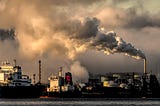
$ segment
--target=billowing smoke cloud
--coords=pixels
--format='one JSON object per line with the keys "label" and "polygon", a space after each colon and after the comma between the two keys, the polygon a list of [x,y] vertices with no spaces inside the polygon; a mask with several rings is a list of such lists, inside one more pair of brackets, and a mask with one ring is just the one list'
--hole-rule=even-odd
{"label": "billowing smoke cloud", "polygon": [[75,82],[77,81],[82,82],[87,82],[89,77],[88,72],[86,68],[82,66],[81,65],[79,61],[75,61],[70,67],[70,71],[72,74],[74,83]]}
{"label": "billowing smoke cloud", "polygon": [[145,57],[144,53],[140,50],[137,49],[129,43],[127,43],[121,38],[117,36],[115,32],[111,31],[106,33],[98,32],[98,33],[96,37],[92,43],[91,45],[96,47],[95,48],[101,51],[105,51],[103,52],[107,54],[120,53],[125,53],[125,55],[128,55],[133,57],[137,59],[143,58],[141,59],[145,58]]}
{"label": "billowing smoke cloud", "polygon": [[77,35],[74,39],[78,40],[77,42],[83,43],[81,44],[86,44],[85,48],[86,47],[91,48],[95,48],[100,51],[104,51],[104,53],[108,54],[119,53],[123,53],[127,55],[131,56],[137,59],[144,58],[146,58],[145,57],[144,53],[140,50],[137,49],[129,43],[127,43],[121,38],[117,36],[115,32],[111,31],[106,33],[102,30],[99,30],[99,23],[98,19],[94,18],[88,18],[81,24],[80,25],[82,29],[76,31],[74,32],[79,32],[75,35]]}
{"label": "billowing smoke cloud", "polygon": [[[147,12],[142,14],[137,12],[135,8],[131,8],[129,4],[127,8],[120,8],[122,3],[128,3],[128,1],[119,2],[115,0],[110,4],[111,0],[69,0],[71,1],[63,0],[58,1],[56,0],[39,0],[30,1],[14,0],[15,1],[7,0],[0,0],[0,28],[9,29],[15,27],[17,33],[14,40],[19,43],[16,45],[8,40],[0,43],[1,55],[1,60],[7,58],[7,60],[12,60],[16,58],[18,63],[23,67],[25,73],[30,74],[30,76],[35,73],[37,74],[38,66],[36,63],[40,58],[42,61],[42,65],[44,80],[52,73],[60,66],[65,66],[65,60],[70,61],[78,59],[79,54],[83,53],[89,49],[98,50],[102,51],[108,54],[118,53],[122,53],[138,58],[145,58],[144,54],[139,50],[129,43],[125,42],[120,36],[128,40],[137,44],[140,37],[136,40],[133,41],[127,37],[133,34],[128,31],[129,28],[132,28],[136,29],[134,36],[140,36],[146,34],[146,31],[142,32],[137,31],[137,28],[152,27],[159,27],[159,15],[154,14],[151,17]],[[124,32],[130,33],[129,35],[125,34],[120,31],[112,32],[106,32],[99,29],[103,26],[103,28],[108,30],[112,29],[117,30],[116,28],[122,28]],[[140,43],[136,47],[143,47]],[[94,18],[85,18],[87,17],[96,17]],[[90,68],[86,66],[86,70]],[[90,60],[89,57],[85,59]],[[102,69],[103,71],[106,69]]]}

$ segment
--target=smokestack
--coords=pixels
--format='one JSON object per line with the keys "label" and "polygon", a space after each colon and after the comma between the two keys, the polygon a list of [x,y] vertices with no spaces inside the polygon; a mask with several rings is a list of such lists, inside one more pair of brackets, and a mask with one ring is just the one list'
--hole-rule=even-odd
{"label": "smokestack", "polygon": [[41,60],[39,60],[39,82],[41,85]]}
{"label": "smokestack", "polygon": [[147,68],[146,70],[147,66],[146,58],[144,58],[144,74],[148,73],[147,72]]}
{"label": "smokestack", "polygon": [[36,83],[35,78],[36,74],[33,74],[33,84],[35,84]]}

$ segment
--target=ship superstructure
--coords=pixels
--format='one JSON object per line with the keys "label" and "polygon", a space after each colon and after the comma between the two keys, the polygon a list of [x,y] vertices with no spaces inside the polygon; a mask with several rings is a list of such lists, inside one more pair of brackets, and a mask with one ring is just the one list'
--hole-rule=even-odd
{"label": "ship superstructure", "polygon": [[44,85],[43,87],[40,83],[36,84],[32,84],[31,81],[31,80],[28,75],[24,75],[22,74],[22,70],[20,66],[15,65],[15,66],[10,65],[8,62],[3,62],[2,66],[0,66],[0,97],[3,98],[31,98],[40,97],[44,89]]}
{"label": "ship superstructure", "polygon": [[29,76],[25,75],[22,75],[22,71],[20,66],[12,66],[7,62],[3,62],[3,64],[0,68],[0,85],[3,86],[31,86],[31,78],[30,80]]}
{"label": "ship superstructure", "polygon": [[65,75],[65,77],[63,77],[62,73],[62,69],[61,67],[58,73],[58,76],[52,74],[48,79],[50,81],[49,86],[47,89],[48,95],[49,96],[55,96],[70,97],[75,97],[78,93],[77,88],[73,85],[72,78],[72,74],[70,72],[66,72]]}

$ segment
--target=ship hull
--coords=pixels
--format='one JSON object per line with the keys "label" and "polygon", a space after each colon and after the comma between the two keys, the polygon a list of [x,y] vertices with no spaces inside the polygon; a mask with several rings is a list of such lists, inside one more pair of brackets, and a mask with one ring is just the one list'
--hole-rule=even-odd
{"label": "ship hull", "polygon": [[118,87],[104,87],[94,90],[86,91],[82,91],[82,97],[85,98],[98,98],[96,97],[101,98],[123,98],[130,97],[131,93],[129,90]]}
{"label": "ship hull", "polygon": [[68,91],[66,92],[48,92],[47,96],[49,97],[62,98],[77,98],[81,97],[81,92],[77,91],[72,92]]}
{"label": "ship hull", "polygon": [[0,98],[39,98],[41,96],[44,89],[44,87],[39,85],[38,86],[34,85],[36,86],[1,86],[0,89]]}

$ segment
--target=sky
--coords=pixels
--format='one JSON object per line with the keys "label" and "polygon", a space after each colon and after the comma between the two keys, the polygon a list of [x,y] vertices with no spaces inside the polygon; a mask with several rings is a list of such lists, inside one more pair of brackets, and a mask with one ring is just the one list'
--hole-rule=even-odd
{"label": "sky", "polygon": [[81,81],[86,81],[88,77],[88,73],[98,74],[102,74],[110,72],[143,72],[143,59],[147,58],[147,71],[152,72],[156,74],[160,73],[160,51],[159,47],[160,35],[160,10],[159,6],[160,2],[159,0],[44,0],[0,0],[0,29],[7,30],[13,28],[15,29],[15,35],[14,39],[10,39],[10,37],[0,41],[0,61],[12,61],[16,59],[18,64],[22,67],[24,73],[30,75],[31,78],[34,73],[38,76],[38,60],[42,60],[42,78],[45,83],[48,77],[53,73],[57,73],[60,66],[63,67],[64,72],[69,71],[73,73],[74,80]]}

